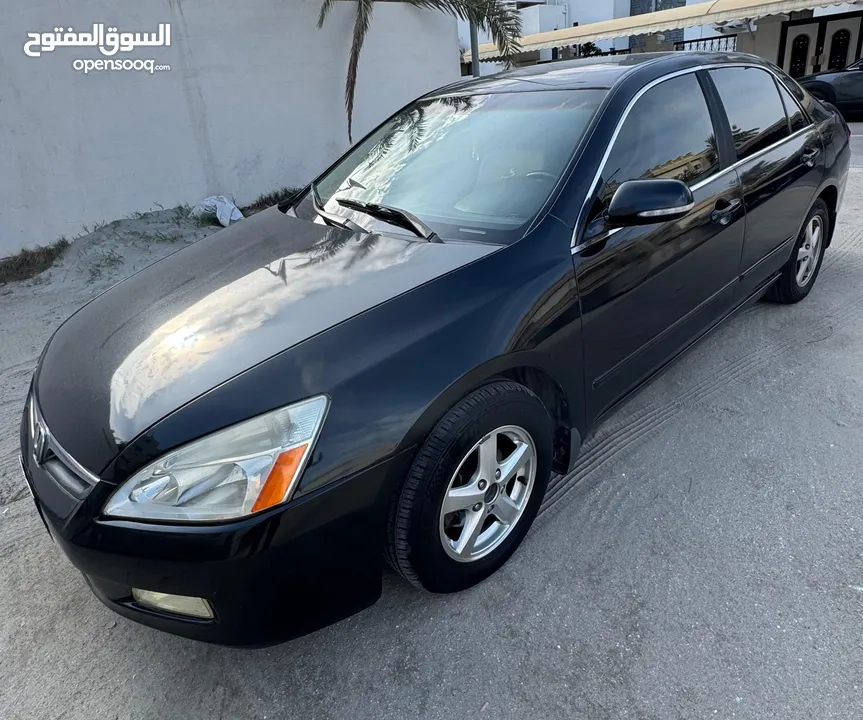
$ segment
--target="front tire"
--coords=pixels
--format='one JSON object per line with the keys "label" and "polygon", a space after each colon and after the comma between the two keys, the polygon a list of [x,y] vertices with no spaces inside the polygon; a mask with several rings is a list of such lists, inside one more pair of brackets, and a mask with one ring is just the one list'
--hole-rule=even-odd
{"label": "front tire", "polygon": [[827,204],[819,198],[814,205],[806,219],[788,262],[784,266],[778,279],[767,293],[766,298],[770,301],[783,304],[792,304],[798,302],[807,296],[811,290],[819,273],[830,229],[830,217]]}
{"label": "front tire", "polygon": [[455,405],[436,425],[417,454],[411,470],[391,508],[387,531],[386,558],[393,568],[414,585],[438,593],[456,592],[477,584],[499,569],[520,545],[535,518],[545,493],[551,470],[553,436],[551,419],[543,403],[527,388],[515,382],[499,381],[480,387]]}

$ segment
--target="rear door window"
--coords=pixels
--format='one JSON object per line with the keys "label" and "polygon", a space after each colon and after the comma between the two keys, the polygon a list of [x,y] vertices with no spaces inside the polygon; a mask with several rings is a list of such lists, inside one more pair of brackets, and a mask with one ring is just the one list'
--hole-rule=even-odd
{"label": "rear door window", "polygon": [[772,75],[760,68],[746,67],[730,67],[710,71],[710,76],[714,83],[725,108],[731,129],[738,160],[745,159],[786,138],[790,135],[785,109]]}

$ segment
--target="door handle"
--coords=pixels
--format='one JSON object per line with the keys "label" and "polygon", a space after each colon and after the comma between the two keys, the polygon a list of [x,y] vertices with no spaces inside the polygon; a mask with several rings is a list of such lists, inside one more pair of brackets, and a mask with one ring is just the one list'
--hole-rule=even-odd
{"label": "door handle", "polygon": [[712,211],[710,218],[713,223],[725,226],[729,225],[734,214],[742,204],[741,200],[735,199],[728,201],[721,199],[717,201],[717,208]]}
{"label": "door handle", "polygon": [[802,154],[801,159],[803,164],[811,168],[815,166],[816,159],[821,151],[819,147],[806,149]]}

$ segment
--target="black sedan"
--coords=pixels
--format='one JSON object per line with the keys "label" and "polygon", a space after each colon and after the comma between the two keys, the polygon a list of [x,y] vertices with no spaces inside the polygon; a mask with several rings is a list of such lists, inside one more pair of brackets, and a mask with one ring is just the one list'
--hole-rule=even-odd
{"label": "black sedan", "polygon": [[521,543],[539,509],[550,475],[571,470],[585,434],[614,406],[721,321],[760,297],[793,304],[810,293],[831,239],[849,168],[849,127],[775,67],[745,55],[677,53],[545,65],[451,85],[413,102],[373,131],[295,199],[232,226],[131,276],[77,312],[53,336],[39,360],[21,426],[22,465],[39,511],[53,539],[108,607],[135,621],[191,638],[228,644],[263,645],[300,635],[367,607],[380,596],[384,559],[410,583],[436,593],[468,589],[500,568]]}
{"label": "black sedan", "polygon": [[863,59],[845,68],[828,71],[809,76],[801,80],[801,85],[815,97],[825,102],[830,103],[847,116],[857,116],[863,114]]}

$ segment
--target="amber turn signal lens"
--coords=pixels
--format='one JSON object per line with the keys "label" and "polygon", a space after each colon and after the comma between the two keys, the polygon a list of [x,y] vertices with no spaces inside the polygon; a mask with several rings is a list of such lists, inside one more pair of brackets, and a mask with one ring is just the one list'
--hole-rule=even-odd
{"label": "amber turn signal lens", "polygon": [[309,445],[305,444],[286,451],[280,454],[267,479],[251,511],[256,512],[275,506],[284,501],[307,449]]}

